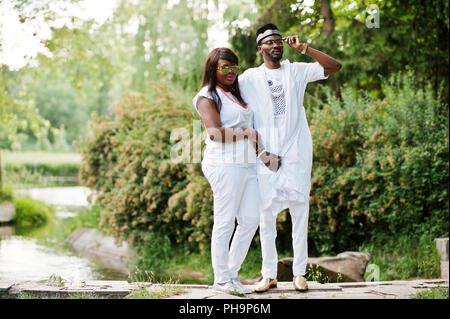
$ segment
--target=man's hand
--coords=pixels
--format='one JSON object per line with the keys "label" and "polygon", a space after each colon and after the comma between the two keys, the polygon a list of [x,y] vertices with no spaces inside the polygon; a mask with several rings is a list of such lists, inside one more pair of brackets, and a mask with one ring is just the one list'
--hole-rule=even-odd
{"label": "man's hand", "polygon": [[302,43],[297,35],[293,36],[289,36],[283,39],[290,47],[303,53],[307,54],[313,58],[323,66],[324,70],[324,75],[327,76],[333,74],[337,72],[342,68],[342,64],[330,56],[315,49],[310,47],[306,43]]}
{"label": "man's hand", "polygon": [[281,159],[282,157],[271,153],[269,152],[264,152],[260,157],[261,161],[271,170],[275,172],[281,167]]}
{"label": "man's hand", "polygon": [[290,47],[296,50],[301,51],[305,48],[306,44],[301,42],[298,35],[294,35],[296,36],[289,36],[283,39]]}

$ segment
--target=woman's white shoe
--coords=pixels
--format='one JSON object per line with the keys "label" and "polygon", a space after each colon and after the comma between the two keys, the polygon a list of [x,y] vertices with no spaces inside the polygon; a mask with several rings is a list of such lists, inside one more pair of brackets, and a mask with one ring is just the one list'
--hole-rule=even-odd
{"label": "woman's white shoe", "polygon": [[232,277],[231,282],[235,287],[237,292],[240,293],[245,294],[249,294],[253,292],[253,290],[242,285],[238,278],[233,278]]}
{"label": "woman's white shoe", "polygon": [[212,287],[213,290],[217,292],[225,292],[223,293],[237,292],[237,289],[234,284],[230,281],[222,285],[215,283],[214,284]]}

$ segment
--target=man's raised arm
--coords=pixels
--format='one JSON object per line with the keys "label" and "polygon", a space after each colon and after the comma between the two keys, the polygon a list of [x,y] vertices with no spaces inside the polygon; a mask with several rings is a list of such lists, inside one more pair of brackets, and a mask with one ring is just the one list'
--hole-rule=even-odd
{"label": "man's raised arm", "polygon": [[307,54],[313,58],[323,66],[324,70],[324,75],[327,76],[338,72],[343,65],[332,57],[320,51],[310,47],[306,43],[302,43],[297,35],[294,36],[289,36],[283,39],[290,47],[304,54]]}

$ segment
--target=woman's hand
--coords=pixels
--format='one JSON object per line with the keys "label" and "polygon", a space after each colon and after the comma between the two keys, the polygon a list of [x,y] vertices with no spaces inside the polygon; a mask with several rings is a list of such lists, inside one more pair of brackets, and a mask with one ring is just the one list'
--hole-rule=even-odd
{"label": "woman's hand", "polygon": [[281,161],[282,157],[275,154],[273,154],[269,152],[264,152],[260,157],[261,161],[271,170],[275,172],[281,167]]}

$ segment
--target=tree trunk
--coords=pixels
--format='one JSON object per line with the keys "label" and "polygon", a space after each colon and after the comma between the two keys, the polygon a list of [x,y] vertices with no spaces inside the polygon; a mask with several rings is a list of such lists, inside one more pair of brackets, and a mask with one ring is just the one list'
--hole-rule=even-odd
{"label": "tree trunk", "polygon": [[324,22],[323,31],[326,37],[328,38],[330,34],[334,31],[334,21],[333,14],[331,8],[330,0],[322,0],[320,5],[321,9],[321,13],[324,19]]}
{"label": "tree trunk", "polygon": [[276,8],[276,7],[280,1],[281,0],[273,0],[269,6],[256,18],[254,23],[252,25],[252,31],[256,31],[260,27],[268,23],[275,23],[272,21]]}

